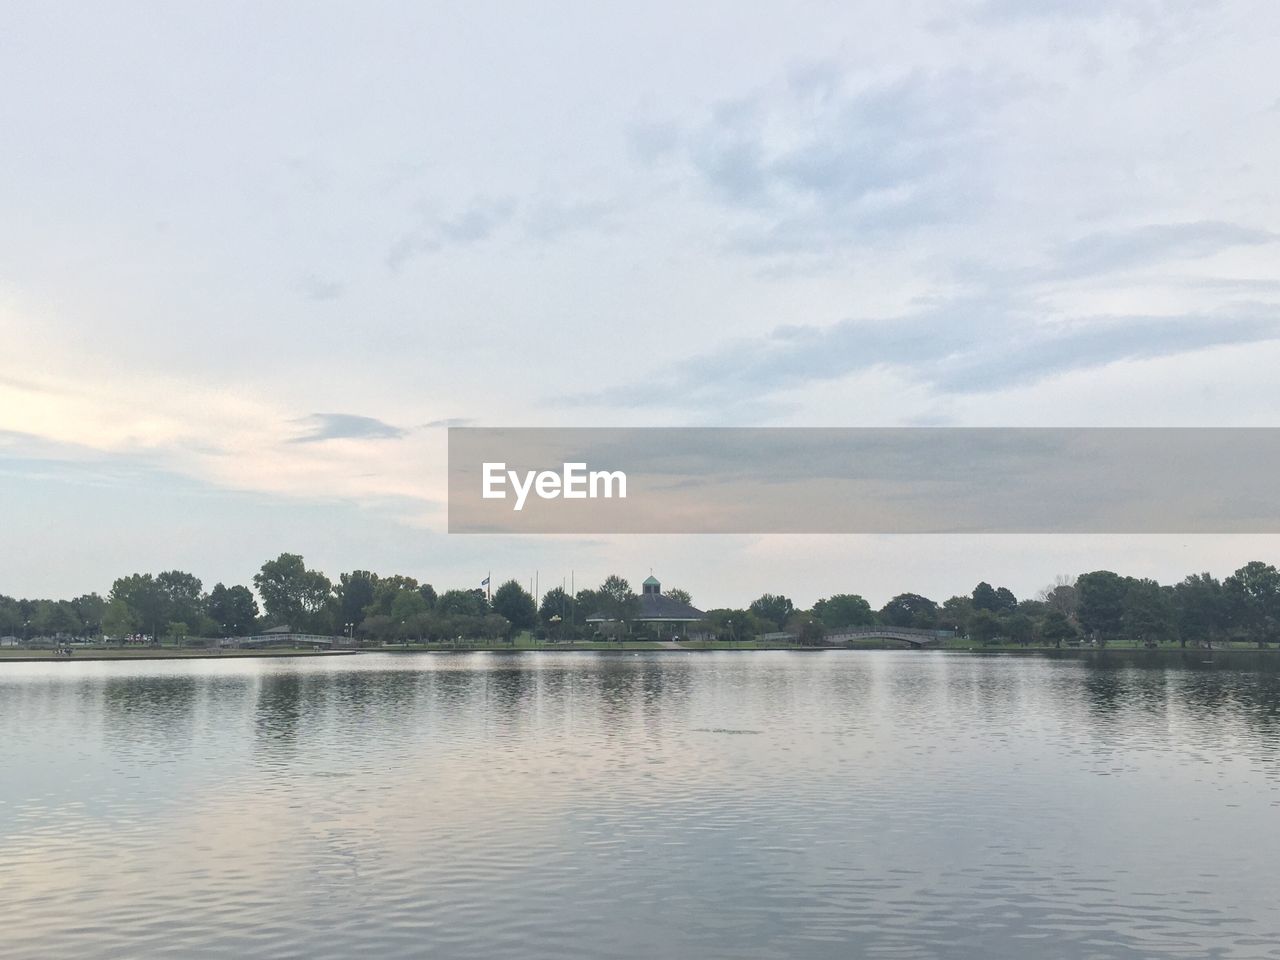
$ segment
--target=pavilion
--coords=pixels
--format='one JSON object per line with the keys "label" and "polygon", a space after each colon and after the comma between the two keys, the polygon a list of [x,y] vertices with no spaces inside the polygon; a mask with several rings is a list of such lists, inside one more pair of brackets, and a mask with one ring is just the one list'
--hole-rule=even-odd
{"label": "pavilion", "polygon": [[[638,613],[632,620],[634,624],[652,626],[659,636],[679,634],[691,624],[704,619],[704,612],[686,603],[662,594],[660,582],[651,575],[642,583],[642,591],[638,599]],[[586,618],[586,623],[598,626],[614,619],[602,614],[595,614]]]}

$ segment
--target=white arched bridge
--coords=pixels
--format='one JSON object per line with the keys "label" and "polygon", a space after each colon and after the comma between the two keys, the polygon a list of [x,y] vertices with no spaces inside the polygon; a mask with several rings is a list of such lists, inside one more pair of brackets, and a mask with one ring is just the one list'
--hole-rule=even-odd
{"label": "white arched bridge", "polygon": [[824,640],[829,644],[836,644],[850,641],[865,640],[889,640],[902,642],[913,648],[921,648],[938,645],[945,641],[955,637],[955,631],[891,626],[868,626],[862,627],[847,628],[836,633],[828,634]]}

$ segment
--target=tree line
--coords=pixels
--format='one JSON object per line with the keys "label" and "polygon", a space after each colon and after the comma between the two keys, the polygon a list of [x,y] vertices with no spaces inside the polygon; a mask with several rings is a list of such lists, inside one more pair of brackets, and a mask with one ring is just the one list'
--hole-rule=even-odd
{"label": "tree line", "polygon": [[[526,630],[548,639],[644,638],[647,626],[636,622],[640,599],[625,578],[612,574],[598,587],[570,592],[557,585],[537,599],[516,580],[506,581],[489,596],[482,588],[458,588],[441,591],[412,577],[355,570],[333,579],[306,565],[301,555],[285,553],[263,564],[250,584],[216,584],[208,592],[195,574],[175,570],[117,578],[105,597],[93,593],[66,600],[0,598],[0,637],[141,637],[176,640],[244,636],[282,625],[297,633],[349,636],[379,642],[421,642],[475,638],[499,640]],[[1220,581],[1207,573],[1191,574],[1172,586],[1103,570],[1058,579],[1032,598],[1018,599],[1010,589],[981,582],[969,593],[939,602],[916,593],[899,593],[877,610],[858,593],[835,594],[801,610],[784,594],[766,593],[743,608],[715,608],[685,629],[688,635],[727,641],[754,639],[781,632],[802,643],[817,643],[845,629],[878,625],[950,631],[980,643],[1002,642],[1060,646],[1084,638],[1101,645],[1122,640],[1150,645],[1248,642],[1263,646],[1280,641],[1280,573],[1274,565],[1254,560]],[[665,595],[692,604],[690,594],[674,588]]]}

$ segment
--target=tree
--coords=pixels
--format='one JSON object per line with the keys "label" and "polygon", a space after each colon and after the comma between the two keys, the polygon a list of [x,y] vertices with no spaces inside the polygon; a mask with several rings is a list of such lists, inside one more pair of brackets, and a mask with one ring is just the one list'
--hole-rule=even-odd
{"label": "tree", "polygon": [[492,606],[494,613],[506,618],[514,630],[532,629],[536,625],[537,609],[534,598],[516,580],[512,579],[502,584],[495,592],[493,596]]}
{"label": "tree", "polygon": [[995,589],[988,583],[984,581],[978,584],[971,593],[972,606],[975,610],[994,611],[998,609],[998,600]]}
{"label": "tree", "polygon": [[812,613],[827,629],[839,629],[873,624],[875,617],[869,604],[861,595],[851,594],[836,594],[829,598],[819,600],[813,605]]}
{"label": "tree", "polygon": [[1222,582],[1232,621],[1262,648],[1275,637],[1280,620],[1280,574],[1275,566],[1254,560],[1236,571]]}
{"label": "tree", "polygon": [[[497,613],[491,613],[480,619],[480,628],[483,636],[493,641],[510,635],[513,625],[508,619]],[[532,606],[532,600],[530,596],[530,606]]]}
{"label": "tree", "polygon": [[348,624],[361,625],[370,606],[374,603],[375,591],[379,583],[378,574],[365,570],[356,570],[351,572],[340,574],[339,583],[335,588],[338,602],[337,614],[342,630]]}
{"label": "tree", "polygon": [[1129,587],[1129,579],[1110,571],[1100,570],[1081,575],[1076,582],[1079,621],[1085,630],[1097,634],[1101,643],[1121,633],[1124,608],[1124,599]]}
{"label": "tree", "polygon": [[187,625],[189,630],[198,628],[204,615],[204,602],[201,580],[192,574],[176,570],[159,573],[155,579],[156,586],[163,596],[165,614],[168,620],[181,622]]}
{"label": "tree", "polygon": [[616,575],[609,575],[594,596],[599,604],[595,613],[607,619],[621,623],[626,627],[639,614],[639,599],[626,579]]}
{"label": "tree", "polygon": [[391,617],[383,614],[375,614],[366,618],[359,624],[357,629],[362,635],[370,637],[383,643],[392,637],[395,625]]}
{"label": "tree", "polygon": [[718,640],[729,641],[746,640],[770,631],[775,626],[763,620],[751,611],[725,608],[705,612],[704,619],[693,628],[697,632],[709,633]]}
{"label": "tree", "polygon": [[330,580],[320,571],[307,569],[300,555],[283,553],[275,560],[267,561],[253,579],[269,618],[277,625],[287,625],[296,631],[320,630],[325,628],[323,614],[331,589]]}
{"label": "tree", "polygon": [[546,593],[539,606],[539,618],[543,624],[550,625],[557,623],[563,626],[576,620],[576,602],[563,587],[556,587]]}
{"label": "tree", "polygon": [[1133,579],[1130,583],[1122,602],[1121,627],[1126,635],[1149,646],[1172,640],[1176,634],[1172,594],[1152,579]]}
{"label": "tree", "polygon": [[984,610],[999,614],[1013,612],[1017,606],[1017,599],[1011,591],[1004,587],[996,589],[983,580],[974,589],[971,595],[972,605],[975,610]]}
{"label": "tree", "polygon": [[1173,588],[1173,601],[1180,642],[1184,647],[1189,639],[1210,646],[1221,636],[1228,621],[1227,599],[1222,584],[1207,572],[1188,576]]}
{"label": "tree", "polygon": [[968,631],[970,636],[985,644],[990,643],[1002,634],[1002,625],[998,616],[989,609],[977,609],[970,620]]}
{"label": "tree", "polygon": [[43,600],[38,603],[36,611],[30,622],[37,633],[56,637],[78,635],[82,628],[82,624],[69,601],[55,601]]}
{"label": "tree", "polygon": [[911,593],[904,593],[894,597],[880,610],[880,618],[885,625],[905,627],[932,628],[936,626],[938,617],[938,608],[935,602],[923,596]]}
{"label": "tree", "polygon": [[786,625],[787,632],[795,636],[798,643],[805,646],[813,646],[819,644],[826,635],[826,628],[822,621],[811,612],[798,611],[792,615]]}
{"label": "tree", "polygon": [[692,597],[689,591],[679,588],[672,588],[665,591],[665,596],[671,599],[687,605],[692,605]]}
{"label": "tree", "polygon": [[207,602],[208,615],[224,635],[245,636],[252,632],[259,613],[258,604],[252,592],[246,586],[238,585],[228,587],[218,582],[210,593]]}
{"label": "tree", "polygon": [[1056,648],[1060,648],[1063,640],[1073,639],[1077,634],[1076,629],[1064,612],[1058,609],[1050,609],[1046,616],[1041,628],[1041,635],[1045,640],[1053,642]]}
{"label": "tree", "polygon": [[25,622],[25,618],[17,601],[13,597],[0,596],[0,635],[16,635],[20,633]]}
{"label": "tree", "polygon": [[937,623],[940,628],[953,630],[960,635],[968,635],[970,622],[975,613],[972,599],[968,596],[957,595],[950,598],[944,602],[940,611]]}
{"label": "tree", "polygon": [[103,613],[101,626],[105,635],[114,638],[121,638],[135,634],[140,626],[137,616],[124,600],[117,598],[108,602]]}
{"label": "tree", "polygon": [[1040,599],[1052,608],[1057,609],[1069,619],[1077,613],[1077,601],[1076,578],[1068,575],[1059,575],[1051,585],[1043,589],[1040,593]]}
{"label": "tree", "polygon": [[459,590],[455,589],[447,591],[440,596],[436,604],[436,611],[447,616],[474,616],[481,617],[490,612],[489,604],[482,590],[475,589],[467,590]]}
{"label": "tree", "polygon": [[390,607],[389,615],[394,622],[401,623],[428,613],[430,609],[425,599],[417,589],[405,589],[397,593]]}
{"label": "tree", "polygon": [[1033,639],[1037,622],[1028,614],[1018,611],[1007,617],[1004,622],[1005,633],[1014,641],[1025,647]]}
{"label": "tree", "polygon": [[794,611],[794,605],[790,599],[780,594],[766,593],[751,603],[748,609],[758,617],[782,628],[789,621]]}
{"label": "tree", "polygon": [[187,622],[178,620],[170,622],[167,627],[166,635],[180,645],[187,638],[190,632]]}
{"label": "tree", "polygon": [[170,620],[168,599],[165,591],[151,574],[134,574],[116,580],[109,594],[110,601],[120,601],[128,607],[137,629],[149,633],[154,637],[159,635],[163,627]]}
{"label": "tree", "polygon": [[77,598],[71,602],[72,608],[82,625],[81,630],[88,635],[94,635],[102,633],[102,621],[106,608],[106,601],[96,593],[91,593]]}
{"label": "tree", "polygon": [[996,589],[996,601],[997,605],[995,609],[997,613],[1011,613],[1016,610],[1018,603],[1016,596],[1007,587],[1001,587]]}

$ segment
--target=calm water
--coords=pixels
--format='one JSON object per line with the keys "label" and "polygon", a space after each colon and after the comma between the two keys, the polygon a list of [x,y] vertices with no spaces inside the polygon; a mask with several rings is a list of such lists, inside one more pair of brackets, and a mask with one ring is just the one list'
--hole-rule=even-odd
{"label": "calm water", "polygon": [[1156,667],[913,652],[672,654],[567,654],[407,656],[208,662],[2,664],[0,675],[0,956],[21,958],[146,957],[735,958],[1280,958],[1280,684],[1275,673],[1196,664]]}

